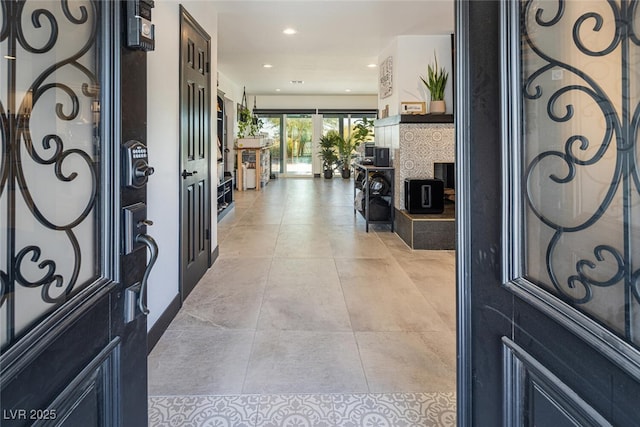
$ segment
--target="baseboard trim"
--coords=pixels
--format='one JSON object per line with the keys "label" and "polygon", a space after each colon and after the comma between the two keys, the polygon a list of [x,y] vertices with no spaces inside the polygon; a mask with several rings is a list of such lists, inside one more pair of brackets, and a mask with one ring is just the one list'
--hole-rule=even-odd
{"label": "baseboard trim", "polygon": [[211,267],[215,262],[219,256],[219,245],[216,245],[215,249],[212,252],[210,258],[210,262],[209,267]]}
{"label": "baseboard trim", "polygon": [[148,353],[150,353],[153,349],[178,313],[181,307],[181,299],[178,293],[148,332]]}
{"label": "baseboard trim", "polygon": [[[178,293],[148,332],[148,353],[150,353],[167,329],[171,322],[177,315],[182,305],[180,293],[179,295]],[[211,258],[210,267],[214,263],[219,256],[219,245],[216,245],[215,249],[211,253]]]}

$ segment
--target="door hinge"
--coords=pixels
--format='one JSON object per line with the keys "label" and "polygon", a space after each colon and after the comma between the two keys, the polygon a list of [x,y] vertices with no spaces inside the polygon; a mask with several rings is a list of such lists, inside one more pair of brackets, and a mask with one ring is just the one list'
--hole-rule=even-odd
{"label": "door hinge", "polygon": [[210,238],[210,230],[208,229],[206,229],[205,233],[205,237],[208,241]]}

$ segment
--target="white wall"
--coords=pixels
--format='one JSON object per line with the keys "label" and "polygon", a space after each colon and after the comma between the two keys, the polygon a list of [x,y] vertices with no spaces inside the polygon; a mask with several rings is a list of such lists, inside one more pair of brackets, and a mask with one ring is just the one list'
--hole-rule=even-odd
{"label": "white wall", "polygon": [[218,87],[217,89],[224,93],[226,113],[227,117],[227,146],[230,150],[227,157],[225,167],[227,171],[231,171],[233,168],[233,161],[235,153],[232,148],[233,148],[237,132],[236,107],[242,98],[243,88],[232,80],[222,73],[218,72]]}
{"label": "white wall", "polygon": [[[398,39],[396,38],[379,54],[378,61],[379,74],[382,63],[390,57],[392,58],[393,65],[392,82],[392,94],[384,98],[378,98],[378,110],[383,110],[388,104],[389,110],[389,116],[398,114],[400,101],[398,88],[399,84],[399,79],[397,69],[398,65],[397,65],[399,53],[398,52]],[[380,91],[378,89],[378,95],[380,95]]]}
{"label": "white wall", "polygon": [[[331,96],[315,95],[256,95],[257,109],[377,109],[376,95],[335,95]],[[254,95],[248,93],[247,97],[250,109],[253,105]]]}
{"label": "white wall", "polygon": [[[171,302],[179,293],[179,178],[179,59],[180,19],[179,2],[171,0],[156,1],[153,11],[153,21],[156,27],[156,50],[147,54],[148,68],[148,100],[147,126],[150,164],[156,168],[155,174],[150,178],[148,188],[148,218],[154,221],[154,225],[149,229],[149,233],[155,238],[159,246],[159,258],[149,278],[148,299],[150,314],[148,320],[148,328],[152,327]],[[217,14],[214,7],[208,2],[183,0],[182,3],[190,14],[194,16],[211,37],[211,80],[215,95],[217,60]],[[211,229],[212,247],[217,246],[217,231],[214,214]],[[212,185],[213,200],[215,204],[216,187]],[[211,172],[214,184],[216,172],[214,168]],[[217,123],[213,116],[211,123]],[[215,107],[211,113],[215,115]]]}
{"label": "white wall", "polygon": [[378,61],[380,65],[389,56],[393,56],[393,95],[378,101],[378,109],[383,109],[387,103],[389,107],[389,115],[399,114],[401,102],[425,101],[428,113],[430,95],[419,77],[426,77],[427,65],[434,63],[434,51],[438,61],[438,68],[442,67],[450,74],[445,91],[446,113],[452,114],[453,108],[453,84],[451,39],[450,35],[440,35],[436,36],[399,36],[380,54]]}

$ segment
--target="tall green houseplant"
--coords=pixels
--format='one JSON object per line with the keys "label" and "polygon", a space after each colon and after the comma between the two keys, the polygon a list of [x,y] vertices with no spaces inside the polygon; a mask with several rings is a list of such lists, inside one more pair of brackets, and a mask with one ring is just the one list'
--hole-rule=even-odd
{"label": "tall green houseplant", "polygon": [[338,162],[338,156],[337,152],[338,140],[340,136],[336,131],[331,131],[319,138],[320,151],[318,154],[323,163],[324,178],[329,179],[333,177],[333,172]]}
{"label": "tall green houseplant", "polygon": [[372,140],[374,135],[373,131],[374,127],[374,120],[363,117],[363,118],[356,120],[354,127],[353,134],[352,134],[354,138],[358,144],[358,146],[363,143]]}
{"label": "tall green houseplant", "polygon": [[336,140],[339,159],[338,163],[341,167],[341,173],[342,177],[346,179],[350,178],[351,164],[352,160],[355,155],[355,151],[360,143],[355,138],[354,134],[344,138],[338,134]]}

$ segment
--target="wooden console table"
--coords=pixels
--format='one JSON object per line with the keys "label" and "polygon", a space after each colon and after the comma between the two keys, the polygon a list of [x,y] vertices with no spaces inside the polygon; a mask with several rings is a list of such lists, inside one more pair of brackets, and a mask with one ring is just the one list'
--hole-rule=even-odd
{"label": "wooden console table", "polygon": [[244,151],[255,151],[255,179],[256,191],[261,191],[261,180],[263,171],[261,155],[263,150],[268,150],[272,146],[268,146],[258,147],[243,147],[241,148],[235,147],[237,154],[237,191],[243,191],[243,185],[244,181],[242,165],[243,163],[242,159]]}

